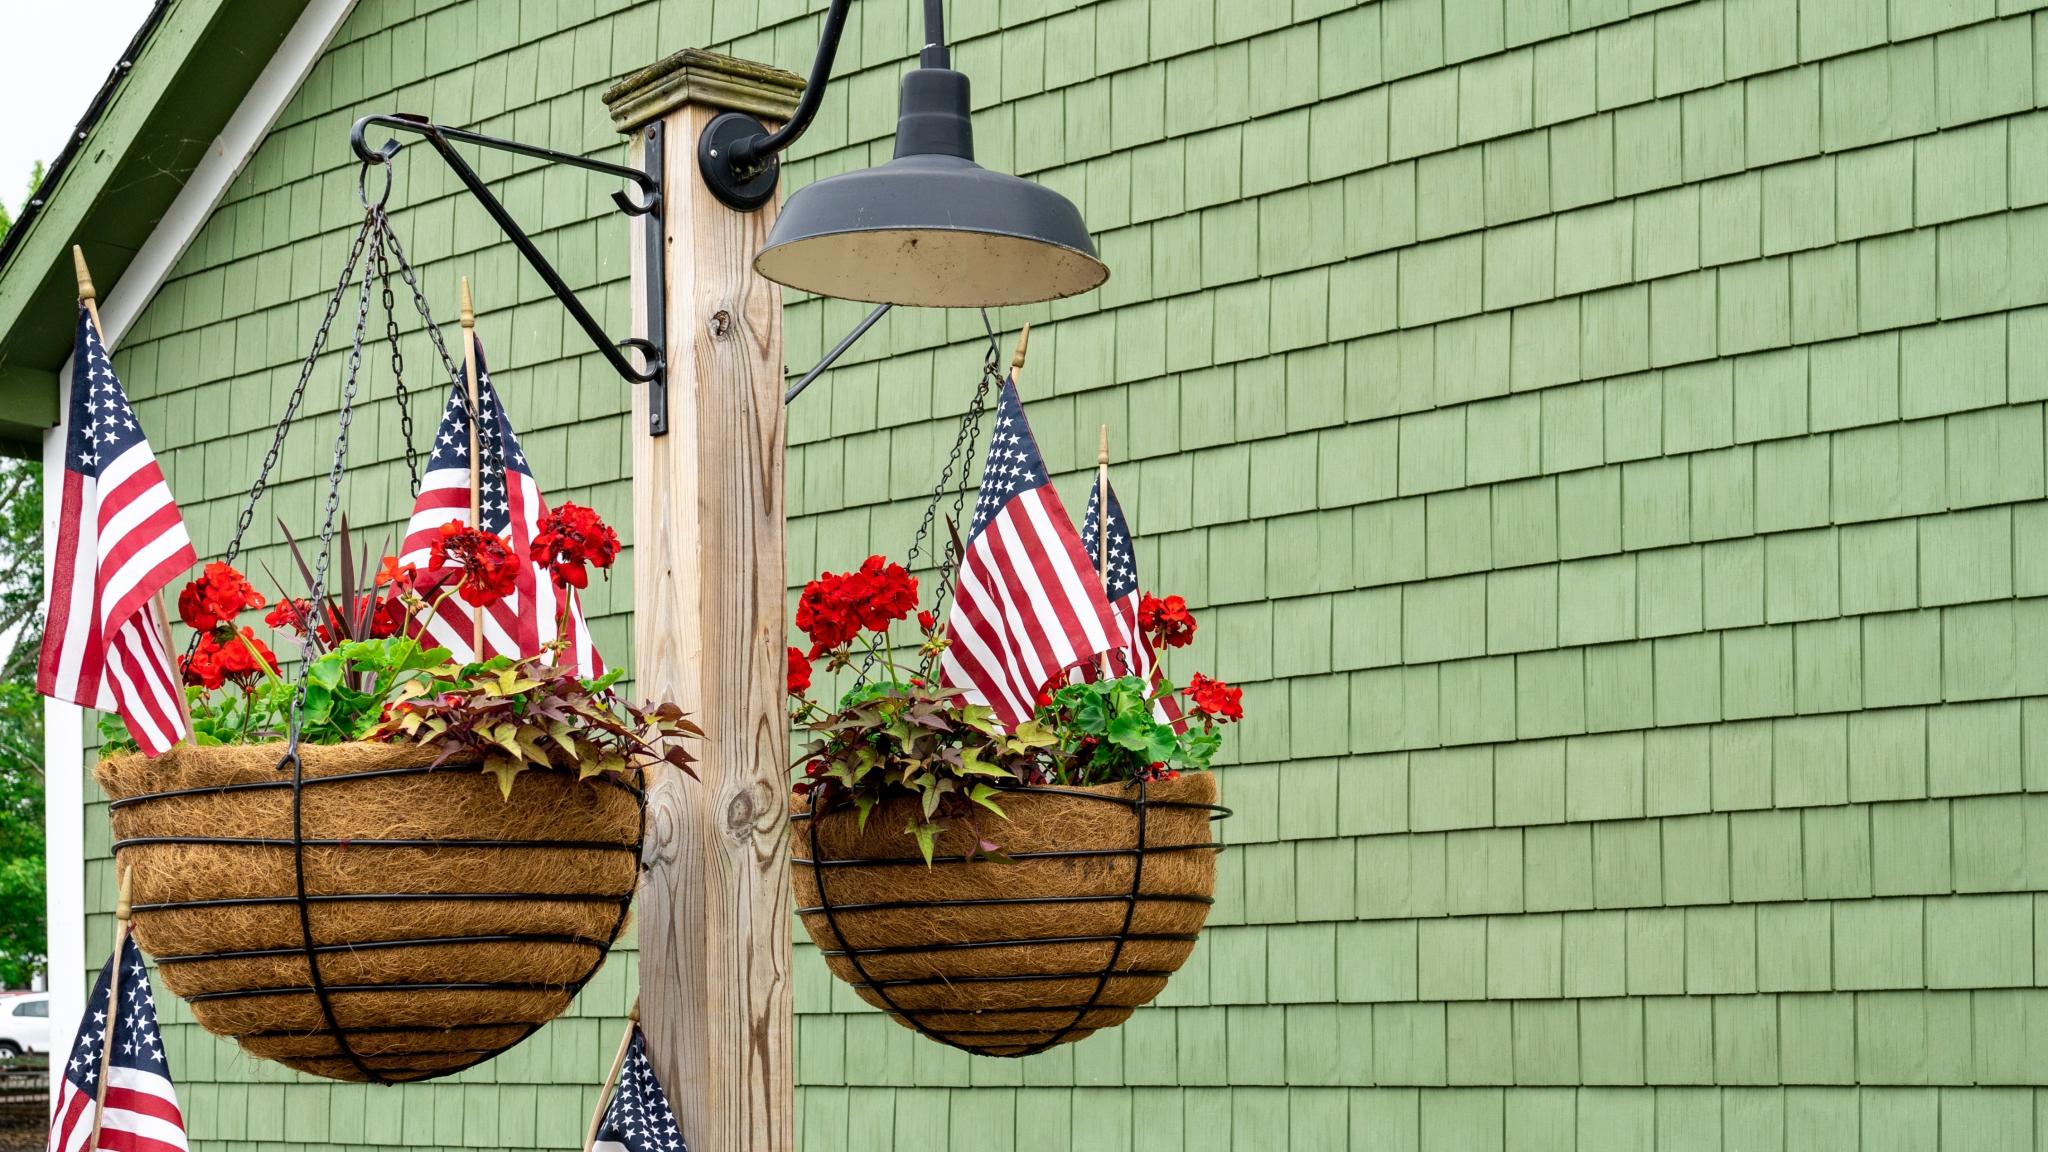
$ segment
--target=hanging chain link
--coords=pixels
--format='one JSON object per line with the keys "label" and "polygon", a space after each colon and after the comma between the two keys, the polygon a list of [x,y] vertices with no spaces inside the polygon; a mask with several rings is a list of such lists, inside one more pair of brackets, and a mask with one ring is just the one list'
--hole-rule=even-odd
{"label": "hanging chain link", "polygon": [[[379,270],[384,260],[381,229],[370,228],[369,259],[363,264],[358,313],[345,370],[320,537],[320,548],[314,561],[309,600],[317,607],[323,603],[340,500],[340,495],[370,311],[373,286],[379,279]],[[292,752],[297,749],[308,682],[303,676],[295,685],[290,715],[288,742]]]}
{"label": "hanging chain link", "polygon": [[[956,528],[964,508],[973,458],[991,389],[999,387],[1003,379],[1000,347],[985,309],[981,313],[988,340],[981,376],[961,420],[956,437],[903,562],[905,567],[913,570],[936,525],[937,511],[949,490],[954,494],[949,521]],[[960,557],[948,542],[937,549],[938,559],[932,613],[943,617]],[[857,682],[866,683],[876,658],[870,651],[856,672]]]}
{"label": "hanging chain link", "polygon": [[340,277],[328,301],[324,316],[316,332],[282,416],[238,518],[237,525],[223,555],[224,563],[233,564],[239,553],[244,536],[252,524],[256,506],[267,489],[270,476],[277,464],[291,426],[302,404],[306,390],[341,304],[354,280],[356,269],[372,231],[371,221],[367,216],[355,237]]}
{"label": "hanging chain link", "polygon": [[404,376],[404,363],[396,314],[396,304],[382,237],[388,232],[388,222],[379,209],[375,213],[379,221],[378,240],[375,250],[375,274],[381,285],[381,302],[385,317],[385,331],[394,383],[394,392],[400,416],[405,462],[410,478],[411,493],[417,497],[421,484],[410,399]]}
{"label": "hanging chain link", "polygon": [[[950,475],[955,477],[949,521],[956,530],[962,515],[969,487],[969,475],[991,391],[1000,388],[1003,378],[1001,350],[984,309],[982,316],[989,336],[982,373],[968,408],[962,417],[961,428],[940,478],[912,549],[913,558],[933,524],[934,513]],[[960,556],[949,544],[941,548],[934,605],[934,616],[941,614],[951,591]]]}
{"label": "hanging chain link", "polygon": [[415,308],[453,386],[457,383],[461,369],[449,352],[440,327],[433,318],[426,296],[420,287],[414,270],[406,256],[397,236],[380,208],[377,213],[382,222],[383,242],[397,262],[399,274],[410,290]]}
{"label": "hanging chain link", "polygon": [[[356,329],[344,385],[341,434],[330,480],[329,521],[338,502],[338,486],[369,317],[373,281],[379,286],[404,445],[404,457],[415,497],[420,487],[419,457],[398,327],[390,264],[395,258],[399,275],[409,288],[416,309],[453,385],[457,369],[381,201],[372,202],[363,188],[358,191],[366,210],[287,402],[223,555],[223,561],[232,565],[238,557],[257,508],[268,487],[344,299],[360,277]],[[321,577],[313,593],[317,599],[324,584],[328,539],[323,535]],[[187,644],[187,656],[197,647],[196,633]]]}

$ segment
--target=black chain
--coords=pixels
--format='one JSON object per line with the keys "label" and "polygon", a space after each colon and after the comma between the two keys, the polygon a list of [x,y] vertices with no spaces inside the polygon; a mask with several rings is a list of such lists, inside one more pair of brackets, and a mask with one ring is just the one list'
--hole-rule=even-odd
{"label": "black chain", "polygon": [[[369,318],[373,285],[378,279],[378,268],[383,264],[382,232],[372,228],[369,243],[370,258],[363,266],[357,319],[345,371],[323,520],[320,532],[320,547],[314,562],[309,599],[316,606],[323,604],[339,505],[340,493]],[[302,676],[295,687],[290,716],[288,743],[292,753],[297,748],[308,681]]]}
{"label": "black chain", "polygon": [[444,366],[452,386],[459,382],[460,368],[447,349],[440,326],[433,319],[427,299],[420,287],[416,275],[384,213],[379,208],[375,214],[380,218],[383,241],[397,261],[400,275],[410,290],[414,305],[423,322],[424,327]]}
{"label": "black chain", "polygon": [[375,273],[382,286],[381,301],[386,321],[386,334],[394,383],[395,396],[400,415],[405,463],[409,474],[412,494],[417,498],[421,482],[418,464],[418,455],[414,441],[414,426],[404,374],[404,364],[396,315],[396,304],[384,247],[381,238],[388,230],[388,222],[381,211],[374,211],[380,222],[379,234],[380,240],[375,250]]}
{"label": "black chain", "polygon": [[[267,489],[270,477],[278,462],[291,427],[302,404],[305,393],[342,301],[355,278],[356,269],[373,230],[371,220],[367,215],[353,241],[342,272],[332,293],[281,418],[239,515],[236,526],[223,554],[223,562],[232,566],[238,556],[246,533],[251,526],[256,508]],[[186,655],[188,659],[195,653],[200,636],[195,631],[187,642]]]}
{"label": "black chain", "polygon": [[[362,266],[357,333],[345,385],[347,401],[354,397],[370,308],[370,282],[379,283],[404,444],[404,456],[415,497],[419,491],[420,477],[410,393],[404,378],[404,367],[390,267],[393,258],[452,383],[458,371],[382,203],[373,203],[361,191],[366,215],[357,232],[274,434],[223,554],[223,561],[232,565],[238,557],[258,505],[268,486],[342,303]],[[345,452],[347,414],[338,451]],[[197,634],[188,642],[187,656],[196,648]],[[323,538],[323,574],[327,540]],[[367,247],[370,263],[362,262]]]}
{"label": "black chain", "polygon": [[[1001,351],[985,308],[981,313],[988,341],[982,373],[969,405],[961,417],[959,430],[904,560],[904,566],[913,570],[934,528],[939,507],[950,487],[954,495],[950,519],[957,528],[969,487],[969,475],[990,390],[1002,382]],[[940,548],[932,613],[943,617],[959,558],[950,544]],[[870,651],[856,672],[857,683],[866,683],[876,658]]]}
{"label": "black chain", "polygon": [[[956,528],[960,521],[969,487],[969,473],[991,389],[999,388],[1004,378],[1001,362],[1001,350],[984,309],[982,315],[988,339],[982,374],[968,408],[962,418],[961,427],[910,552],[913,559],[933,524],[934,513],[950,476],[958,469],[949,520]],[[933,613],[940,616],[951,591],[960,556],[949,546],[941,549]]]}
{"label": "black chain", "polygon": [[278,461],[292,424],[302,404],[306,389],[347,290],[354,281],[356,268],[372,230],[370,221],[367,217],[355,237],[340,277],[329,299],[325,313],[304,361],[283,415],[276,427],[273,439],[238,518],[237,525],[223,555],[224,562],[232,564],[238,555],[245,534],[251,525],[257,504],[267,488],[269,478]]}

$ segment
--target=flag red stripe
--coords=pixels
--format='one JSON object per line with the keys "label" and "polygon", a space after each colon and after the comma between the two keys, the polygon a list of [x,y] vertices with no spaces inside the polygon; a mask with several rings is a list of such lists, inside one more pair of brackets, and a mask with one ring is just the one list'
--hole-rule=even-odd
{"label": "flag red stripe", "polygon": [[182,1115],[174,1100],[168,1100],[154,1092],[133,1088],[110,1082],[106,1094],[106,1107],[111,1110],[119,1109],[144,1115],[172,1124],[182,1126]]}
{"label": "flag red stripe", "polygon": [[[945,653],[946,683],[960,682],[949,673],[957,663],[966,683],[979,691],[1005,723],[1016,723],[1008,717],[1029,714],[1031,699],[1018,700],[1013,686],[1024,679],[1009,663],[1011,656],[1000,642],[1000,633],[989,625],[980,607],[981,583],[980,556],[973,553],[957,578],[953,610],[947,626],[952,639]],[[1006,663],[1002,668],[989,668],[974,649],[975,644],[987,647],[991,656]]]}
{"label": "flag red stripe", "polygon": [[66,1078],[59,1100],[50,1145],[52,1152],[59,1152],[68,1147],[76,1127],[92,1103],[91,1096],[77,1091]]}
{"label": "flag red stripe", "polygon": [[115,1127],[103,1127],[100,1135],[99,1148],[105,1152],[186,1152],[186,1146],[156,1139]]}
{"label": "flag red stripe", "polygon": [[67,467],[64,471],[58,538],[49,586],[50,601],[45,628],[46,637],[56,639],[57,643],[45,642],[39,655],[37,690],[44,695],[64,695],[81,687],[97,685],[97,663],[93,663],[90,669],[82,663],[75,683],[60,686],[57,681],[64,648],[63,638],[68,632],[73,612],[79,607],[73,604],[72,593],[81,559],[78,527],[81,517],[83,476]]}

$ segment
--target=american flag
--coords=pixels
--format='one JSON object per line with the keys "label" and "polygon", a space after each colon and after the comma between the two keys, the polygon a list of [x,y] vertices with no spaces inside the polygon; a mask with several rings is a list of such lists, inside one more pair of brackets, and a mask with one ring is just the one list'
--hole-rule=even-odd
{"label": "american flag", "polygon": [[948,625],[951,641],[942,658],[943,682],[963,689],[968,699],[988,705],[1002,724],[1015,726],[1032,716],[1038,692],[1080,662],[1094,657],[1116,645],[1116,625],[1080,540],[1049,477],[1011,377],[1003,384],[972,524],[959,569]]}
{"label": "american flag", "polygon": [[91,1140],[103,1045],[111,1044],[99,1148],[125,1152],[181,1152],[189,1147],[157,1020],[153,995],[140,951],[132,938],[126,940],[118,958],[121,973],[118,1011],[108,1009],[110,982],[116,959],[111,957],[96,981],[57,1091],[47,1152],[80,1152]]}
{"label": "american flag", "polygon": [[591,1152],[687,1152],[677,1119],[647,1057],[644,1031],[635,1022],[627,1054],[620,1071],[616,1092],[600,1124]]}
{"label": "american flag", "polygon": [[167,641],[152,612],[153,597],[197,560],[181,514],[112,367],[88,308],[80,306],[73,363],[59,528],[48,585],[50,602],[36,685],[43,695],[121,714],[141,750],[154,757],[188,735],[180,704],[182,689]]}
{"label": "american flag", "polygon": [[[480,341],[477,345],[481,528],[505,536],[517,556],[526,557],[547,507],[492,383]],[[515,594],[483,610],[483,652],[473,651],[472,608],[458,596],[448,596],[425,628],[433,642],[449,649],[457,660],[485,659],[497,655],[521,657],[535,654],[557,637],[561,609],[560,592],[539,565],[522,564]],[[469,522],[470,436],[465,369],[453,386],[407,528],[400,559],[424,570],[441,525],[450,521]],[[570,649],[580,674],[591,678],[604,672],[603,660],[594,646],[578,600],[571,589]]]}
{"label": "american flag", "polygon": [[1106,594],[1115,624],[1117,648],[1109,654],[1111,671],[1117,675],[1135,675],[1147,680],[1158,696],[1153,709],[1160,721],[1171,725],[1178,731],[1185,731],[1186,721],[1171,692],[1158,693],[1164,682],[1154,650],[1138,625],[1140,593],[1134,549],[1123,512],[1111,486],[1107,499],[1109,514],[1107,523],[1108,565],[1104,570],[1098,550],[1104,534],[1100,516],[1104,487],[1099,477],[1091,492],[1081,531],[1089,561],[1107,580]]}

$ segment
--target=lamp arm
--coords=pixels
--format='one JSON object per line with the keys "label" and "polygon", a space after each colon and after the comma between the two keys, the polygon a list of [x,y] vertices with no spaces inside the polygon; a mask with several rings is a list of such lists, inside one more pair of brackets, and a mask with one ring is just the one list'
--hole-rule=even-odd
{"label": "lamp arm", "polygon": [[[831,0],[823,25],[820,41],[810,74],[796,108],[787,122],[774,131],[737,140],[731,145],[730,163],[739,174],[750,175],[768,160],[792,145],[809,128],[823,100],[852,0]],[[927,0],[928,6],[938,4],[943,0]]]}
{"label": "lamp arm", "polygon": [[925,42],[920,53],[920,68],[950,68],[950,59],[944,35],[943,0],[924,0]]}
{"label": "lamp arm", "polygon": [[[724,204],[740,211],[753,211],[773,199],[779,177],[779,156],[805,133],[822,104],[852,0],[830,0],[810,74],[797,105],[786,122],[772,132],[751,114],[732,110],[716,116],[705,126],[697,145],[699,174],[710,191]],[[949,70],[950,58],[944,37],[944,0],[922,0],[925,34],[918,61],[921,69]]]}

